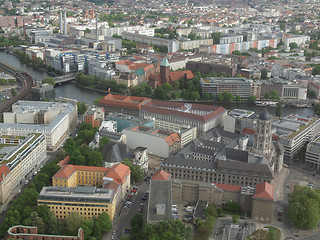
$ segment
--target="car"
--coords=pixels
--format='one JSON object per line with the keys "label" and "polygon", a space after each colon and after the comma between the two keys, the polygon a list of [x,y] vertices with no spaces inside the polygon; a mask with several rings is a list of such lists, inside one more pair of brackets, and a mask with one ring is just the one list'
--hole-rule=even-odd
{"label": "car", "polygon": [[131,230],[131,228],[125,228],[124,233],[125,234],[130,234]]}
{"label": "car", "polygon": [[141,200],[144,201],[148,199],[146,197],[142,197]]}
{"label": "car", "polygon": [[277,215],[283,215],[283,210],[279,210],[281,209],[277,210]]}
{"label": "car", "polygon": [[144,206],[146,204],[144,203],[140,203],[140,206]]}
{"label": "car", "polygon": [[133,198],[134,194],[133,196],[132,194],[128,196],[129,198]]}
{"label": "car", "polygon": [[282,221],[282,218],[278,218],[278,221]]}
{"label": "car", "polygon": [[133,202],[130,201],[127,201],[126,204],[129,205]]}
{"label": "car", "polygon": [[22,193],[21,192],[21,190],[18,190],[18,194]]}
{"label": "car", "polygon": [[27,185],[29,181],[27,179],[25,182],[25,185]]}
{"label": "car", "polygon": [[38,172],[36,170],[33,175],[35,175],[33,176],[37,175]]}
{"label": "car", "polygon": [[6,209],[6,206],[4,206],[3,211],[6,211],[7,207]]}
{"label": "car", "polygon": [[139,194],[136,192],[133,194],[136,196]]}
{"label": "car", "polygon": [[172,208],[177,208],[177,205],[172,205]]}

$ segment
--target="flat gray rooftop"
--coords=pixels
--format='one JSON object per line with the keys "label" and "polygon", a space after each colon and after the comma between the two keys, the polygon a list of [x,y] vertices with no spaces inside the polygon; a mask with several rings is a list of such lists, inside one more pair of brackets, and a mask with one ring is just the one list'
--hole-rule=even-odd
{"label": "flat gray rooftop", "polygon": [[[161,181],[152,180],[150,183],[149,198],[147,218],[147,222],[150,223],[156,223],[162,221],[167,221],[171,219],[172,219],[172,198],[171,194],[172,186],[172,182],[170,181]],[[157,204],[163,204],[164,206],[164,214],[157,214],[156,207],[157,209]]]}

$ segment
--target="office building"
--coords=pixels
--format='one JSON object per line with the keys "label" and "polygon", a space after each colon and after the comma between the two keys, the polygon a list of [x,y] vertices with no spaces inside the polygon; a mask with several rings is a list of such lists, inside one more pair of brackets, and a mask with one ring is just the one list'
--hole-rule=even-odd
{"label": "office building", "polygon": [[101,107],[92,106],[86,111],[83,117],[84,121],[85,122],[90,124],[91,126],[96,127],[100,127],[101,123],[103,122],[105,117],[104,111],[105,110]]}
{"label": "office building", "polygon": [[30,101],[18,101],[12,105],[12,112],[4,112],[3,115],[4,123],[0,123],[0,133],[6,135],[25,136],[31,133],[44,133],[48,150],[55,150],[65,139],[69,134],[70,131],[76,126],[78,115],[76,106],[71,103],[48,102]]}
{"label": "office building", "polygon": [[320,138],[317,138],[317,139],[309,143],[308,144],[306,150],[305,161],[307,164],[309,166],[317,170],[317,172],[320,168]]}
{"label": "office building", "polygon": [[223,120],[227,113],[226,109],[217,106],[197,104],[193,104],[176,102],[156,100],[148,100],[141,105],[140,112],[140,117],[146,119],[158,119],[164,121],[172,122],[178,124],[191,125],[189,126],[197,127],[197,134],[200,135],[208,131],[213,128],[218,127],[223,125]]}
{"label": "office building", "polygon": [[55,95],[54,86],[50,84],[43,84],[39,86],[37,86],[32,88],[31,93],[31,99],[34,101],[41,101],[46,100],[48,101],[53,100],[55,99]]}
{"label": "office building", "polygon": [[132,115],[139,116],[139,111],[141,107],[144,102],[150,99],[150,98],[143,97],[139,97],[122,95],[118,95],[108,94],[98,102],[98,105],[104,107],[106,113],[122,113]]}
{"label": "office building", "polygon": [[138,147],[143,147],[147,148],[148,154],[154,155],[158,157],[165,158],[171,155],[177,151],[181,149],[181,138],[178,133],[165,130],[159,129],[150,128],[142,126],[134,126],[125,129],[121,132],[126,135],[127,146],[132,149],[136,149]]}
{"label": "office building", "polygon": [[278,136],[278,141],[283,145],[285,150],[284,155],[285,159],[289,160],[293,158],[304,145],[319,136],[320,130],[320,119],[313,117],[314,118],[301,117],[293,114],[286,117],[282,117],[281,119],[275,119],[272,124],[273,134]]}
{"label": "office building", "polygon": [[213,94],[214,97],[217,98],[219,94],[223,94],[227,92],[231,93],[234,97],[236,96],[240,96],[242,100],[248,100],[251,94],[251,83],[248,79],[242,78],[225,78],[215,77],[211,77],[209,78],[202,78],[200,81],[201,86],[202,90],[202,94],[206,93]]}
{"label": "office building", "polygon": [[60,219],[65,219],[72,212],[78,212],[84,219],[96,217],[103,212],[107,212],[111,220],[113,220],[115,210],[119,203],[124,198],[127,191],[130,187],[130,168],[120,163],[109,168],[73,165],[64,165],[52,178],[53,187],[44,187],[39,195],[38,204],[47,204],[50,210]]}
{"label": "office building", "polygon": [[257,120],[254,117],[254,113],[255,112],[241,109],[235,109],[228,113],[229,114],[225,117],[224,124],[224,130],[227,131],[235,133],[242,133],[242,132],[244,128],[255,129]]}
{"label": "office building", "polygon": [[0,150],[0,203],[2,204],[9,198],[12,193],[19,185],[23,183],[32,176],[36,168],[41,164],[46,157],[46,142],[44,134],[38,133],[35,134],[31,133],[24,137],[20,136],[1,135],[0,138],[1,147]]}
{"label": "office building", "polygon": [[213,129],[198,139],[192,142],[178,153],[164,160],[160,165],[161,169],[171,174],[173,179],[180,179],[203,182],[212,182],[233,185],[249,186],[253,187],[257,184],[263,182],[271,183],[273,179],[273,171],[264,157],[260,157],[254,161],[250,161],[249,154],[247,150],[248,138],[244,137],[238,134],[227,132],[220,129]]}

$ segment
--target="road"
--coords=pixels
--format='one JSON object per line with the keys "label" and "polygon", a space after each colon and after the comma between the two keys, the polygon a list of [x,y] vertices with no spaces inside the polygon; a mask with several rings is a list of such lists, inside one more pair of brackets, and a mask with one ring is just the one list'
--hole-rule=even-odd
{"label": "road", "polygon": [[[117,210],[115,216],[113,220],[113,226],[111,231],[103,236],[102,240],[107,240],[112,239],[111,236],[112,232],[115,231],[115,235],[114,240],[119,240],[123,236],[125,228],[130,226],[130,221],[133,216],[137,213],[140,207],[140,203],[143,202],[146,204],[142,213],[144,220],[145,223],[146,221],[147,205],[147,201],[142,201],[141,199],[145,194],[146,191],[149,191],[149,184],[150,182],[143,181],[142,183],[135,184],[135,186],[139,188],[137,196],[134,196],[131,203],[129,208],[127,209],[123,208],[124,205],[127,200],[128,196],[122,201]],[[131,186],[133,187],[133,183]]]}
{"label": "road", "polygon": [[[285,239],[303,239],[307,240],[320,239],[320,233],[314,233],[318,230],[300,230],[294,227],[288,218],[287,213],[289,207],[288,198],[288,194],[292,192],[294,188],[295,182],[305,183],[306,185],[310,182],[314,183],[314,188],[320,189],[320,180],[319,175],[313,176],[311,169],[307,169],[305,165],[301,163],[291,163],[288,169],[289,172],[283,182],[283,187],[280,199],[275,202],[274,215],[275,213],[275,220],[273,225],[282,229],[282,234]],[[278,216],[275,211],[279,209],[283,210],[283,216]],[[310,238],[300,238],[306,236],[311,234]],[[282,221],[277,220],[282,218]]]}

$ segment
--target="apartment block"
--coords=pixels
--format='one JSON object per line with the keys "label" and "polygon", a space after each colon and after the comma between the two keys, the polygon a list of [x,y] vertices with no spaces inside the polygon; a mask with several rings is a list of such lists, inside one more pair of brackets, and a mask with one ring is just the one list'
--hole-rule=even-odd
{"label": "apartment block", "polygon": [[44,187],[39,195],[38,201],[38,205],[47,204],[50,210],[60,219],[65,219],[72,212],[77,212],[85,219],[95,217],[104,212],[108,213],[111,220],[113,220],[115,209],[124,197],[127,191],[130,187],[130,168],[120,163],[109,168],[73,165],[64,165],[52,178],[53,187]]}
{"label": "apartment block", "polygon": [[289,160],[293,158],[296,153],[307,143],[319,136],[320,130],[320,119],[314,118],[301,117],[293,114],[286,117],[279,119],[274,120],[272,124],[273,134],[279,136],[279,142],[283,145],[285,150],[284,155],[285,159]]}
{"label": "apartment block", "polygon": [[202,78],[200,81],[201,86],[202,90],[202,94],[206,93],[213,94],[214,97],[218,97],[218,95],[227,92],[231,93],[234,96],[240,96],[242,100],[246,100],[249,99],[251,92],[251,84],[249,80],[244,78],[224,78],[214,77],[211,77],[207,78]]}
{"label": "apartment block", "polygon": [[223,120],[227,113],[226,109],[222,107],[209,105],[196,104],[173,102],[169,101],[153,100],[148,100],[142,104],[140,109],[139,116],[145,119],[156,119],[164,121],[171,122],[178,124],[191,125],[189,126],[197,127],[197,134],[200,135],[208,131],[213,128],[218,127],[223,125]]}
{"label": "apartment block", "polygon": [[83,117],[83,121],[90,124],[90,125],[94,127],[98,127],[99,128],[101,124],[104,120],[105,117],[104,110],[102,107],[97,107],[93,106],[95,107],[90,107],[86,112]]}
{"label": "apartment block", "polygon": [[305,160],[306,164],[312,167],[318,171],[320,168],[320,138],[317,138],[317,139],[309,143],[308,143],[306,151]]}
{"label": "apartment block", "polygon": [[32,175],[36,167],[40,165],[47,155],[46,148],[46,142],[44,134],[38,133],[31,133],[23,137],[22,136],[4,135],[0,135],[0,142],[1,146],[0,151],[0,202],[3,204],[10,196],[15,188],[21,184]]}
{"label": "apartment block", "polygon": [[33,101],[18,101],[12,105],[12,112],[4,112],[3,115],[4,123],[0,123],[0,133],[6,135],[25,136],[31,133],[44,133],[48,150],[54,150],[60,145],[69,134],[70,129],[74,128],[78,119],[77,107],[71,103],[45,102]]}
{"label": "apartment block", "polygon": [[158,157],[165,158],[169,156],[175,152],[181,149],[181,138],[178,133],[160,129],[149,128],[144,126],[133,126],[123,130],[122,133],[126,135],[127,146],[132,149],[134,149],[141,146],[147,148],[147,152]]}

